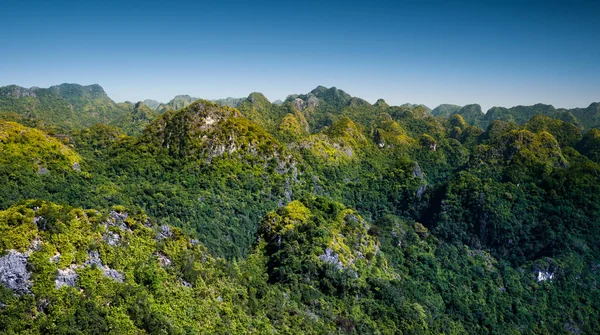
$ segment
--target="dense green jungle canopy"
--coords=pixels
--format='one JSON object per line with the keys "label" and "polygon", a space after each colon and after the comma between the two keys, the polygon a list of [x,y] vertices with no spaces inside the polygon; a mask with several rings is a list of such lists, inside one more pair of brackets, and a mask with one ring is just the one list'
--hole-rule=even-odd
{"label": "dense green jungle canopy", "polygon": [[390,106],[381,99],[373,104],[334,88],[319,87],[307,94],[291,95],[281,103],[272,103],[258,92],[241,99],[228,98],[212,102],[181,95],[165,105],[155,101],[114,103],[99,86],[65,84],[48,88],[0,87],[0,332],[6,334],[354,334],[600,334],[600,104],[568,110],[542,104],[509,108],[494,107],[484,114],[479,105],[442,105],[432,110],[422,105]]}

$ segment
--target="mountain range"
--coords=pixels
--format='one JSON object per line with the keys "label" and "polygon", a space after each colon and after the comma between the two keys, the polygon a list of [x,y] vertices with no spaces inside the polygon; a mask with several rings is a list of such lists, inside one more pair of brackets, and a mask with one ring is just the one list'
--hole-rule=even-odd
{"label": "mountain range", "polygon": [[[141,103],[157,113],[151,113],[150,118],[169,110],[179,110],[201,99],[185,95],[177,95],[171,101],[164,103],[149,99],[137,103],[127,102],[117,103],[109,98],[101,86],[96,84],[87,86],[75,84],[62,84],[45,88],[26,88],[13,85],[0,87],[0,111],[5,119],[21,120],[21,122],[34,122],[47,128],[54,127],[61,129],[79,129],[101,123],[123,126],[123,122],[127,122],[127,133],[134,135],[138,135],[146,124],[129,116],[136,105],[139,110]],[[443,104],[432,110],[421,104],[432,116],[448,117],[454,114],[459,114],[470,124],[485,128],[495,120],[507,121],[522,125],[534,116],[540,114],[565,121],[587,129],[600,126],[600,103],[596,102],[586,108],[558,109],[550,105],[538,104],[530,106],[500,107],[492,107],[484,114],[479,105],[475,104],[463,106]],[[308,104],[311,97],[320,97],[333,104],[333,108],[354,107],[379,107],[383,104],[389,107],[382,98],[372,106],[363,99],[352,97],[342,90],[336,89],[332,96],[326,96],[328,89],[320,85],[306,95],[291,94],[284,101],[276,100],[272,104],[279,105],[299,98]],[[236,108],[252,97],[246,98],[229,98],[210,100],[220,105]],[[402,104],[399,108],[417,108],[419,104]],[[266,103],[271,103],[265,98]]]}
{"label": "mountain range", "polygon": [[274,104],[258,91],[246,97],[210,101],[179,95],[166,104],[155,101],[114,103],[99,86],[62,85],[45,88],[0,87],[0,327],[5,333],[158,334],[240,333],[383,334],[528,334],[543,333],[592,334],[600,332],[600,197],[600,139],[598,102],[585,108],[557,109],[549,105],[494,107],[484,114],[479,105],[440,105],[432,110],[420,104],[388,105],[382,98],[373,104],[338,89],[320,86],[305,94],[293,94]]}

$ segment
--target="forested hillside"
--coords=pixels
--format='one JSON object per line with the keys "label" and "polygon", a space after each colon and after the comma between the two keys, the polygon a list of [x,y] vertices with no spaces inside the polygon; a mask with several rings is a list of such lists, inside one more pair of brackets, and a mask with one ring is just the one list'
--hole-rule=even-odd
{"label": "forested hillside", "polygon": [[215,333],[406,334],[600,334],[600,196],[600,111],[597,104],[569,110],[542,104],[509,108],[494,107],[484,114],[479,105],[442,105],[432,110],[423,105],[389,106],[382,98],[373,104],[335,88],[318,87],[307,94],[294,94],[275,104],[256,91],[243,99],[228,98],[212,102],[180,95],[167,104],[150,101],[114,104],[99,86],[60,85],[48,89],[0,87],[0,308],[0,328],[4,333],[183,334]]}

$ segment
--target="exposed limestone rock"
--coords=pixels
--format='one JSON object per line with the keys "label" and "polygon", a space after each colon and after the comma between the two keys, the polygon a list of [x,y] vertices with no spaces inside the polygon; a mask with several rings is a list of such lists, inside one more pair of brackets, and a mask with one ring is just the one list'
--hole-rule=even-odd
{"label": "exposed limestone rock", "polygon": [[13,86],[13,88],[11,92],[10,91],[10,95],[17,98],[30,97],[36,97],[36,94],[34,90],[22,87],[17,86]]}
{"label": "exposed limestone rock", "polygon": [[118,282],[123,282],[124,278],[124,277],[121,273],[116,270],[107,268],[103,268],[103,275],[114,280]]}
{"label": "exposed limestone rock", "polygon": [[[128,217],[128,213],[126,212],[121,213],[116,211],[110,211],[108,218],[104,223],[107,228],[114,227],[118,227],[122,231],[127,231],[132,232],[125,221]],[[111,246],[115,246],[119,245],[122,236],[115,232],[106,231],[103,235],[103,239]]]}
{"label": "exposed limestone rock", "polygon": [[415,162],[413,169],[413,177],[418,178],[422,180],[424,179],[424,175],[418,163]]}
{"label": "exposed limestone rock", "polygon": [[162,267],[166,267],[172,264],[172,261],[164,254],[160,252],[157,255],[157,256],[159,263]]}
{"label": "exposed limestone rock", "polygon": [[346,220],[354,222],[358,222],[359,220],[355,215],[351,214],[347,214],[345,217]]}
{"label": "exposed limestone rock", "polygon": [[50,172],[47,168],[43,167],[39,167],[38,172],[39,175],[45,175],[49,173]]}
{"label": "exposed limestone rock", "polygon": [[64,270],[58,269],[57,274],[55,281],[55,285],[57,289],[62,288],[60,287],[66,286],[75,287],[78,276],[78,275],[74,270],[75,267],[73,266]]}
{"label": "exposed limestone rock", "polygon": [[41,216],[36,216],[33,221],[36,226],[38,226],[38,229],[44,221],[45,219]]}
{"label": "exposed limestone rock", "polygon": [[564,330],[570,333],[580,335],[578,334],[583,334],[583,332],[580,328],[575,325],[571,323],[565,323],[563,326]]}
{"label": "exposed limestone rock", "polygon": [[540,282],[546,281],[548,280],[552,281],[554,277],[554,273],[553,272],[545,271],[538,271],[537,277],[537,281]]}
{"label": "exposed limestone rock", "polygon": [[307,103],[309,108],[313,108],[318,106],[319,105],[319,101],[318,100],[315,96],[311,95],[310,95]]}
{"label": "exposed limestone rock", "polygon": [[544,282],[549,281],[547,282],[551,282],[557,277],[558,267],[556,266],[551,258],[544,258],[543,260],[539,260],[533,267],[533,272],[538,283]]}
{"label": "exposed limestone rock", "polygon": [[78,277],[78,275],[75,270],[83,267],[84,266],[94,266],[101,270],[102,270],[104,276],[112,279],[119,282],[123,282],[124,276],[119,272],[117,270],[111,269],[103,264],[97,251],[90,251],[88,254],[88,259],[83,265],[79,265],[71,264],[68,268],[64,269],[58,269],[55,281],[55,286],[57,289],[66,286],[75,287]]}
{"label": "exposed limestone rock", "polygon": [[171,228],[167,225],[162,225],[161,227],[160,225],[159,231],[157,237],[158,240],[166,239],[171,237],[173,233],[172,234]]}
{"label": "exposed limestone rock", "polygon": [[31,273],[27,269],[27,264],[28,256],[15,250],[10,250],[8,254],[0,258],[0,282],[6,287],[14,291],[15,293],[20,295],[30,293],[31,284],[30,277]]}
{"label": "exposed limestone rock", "polygon": [[323,192],[324,190],[323,186],[322,186],[320,181],[317,175],[313,175],[312,177],[313,185],[313,193],[315,194],[319,194]]}
{"label": "exposed limestone rock", "polygon": [[116,270],[111,269],[103,265],[98,252],[96,251],[92,251],[88,253],[88,259],[85,264],[91,266],[95,265],[95,266],[103,271],[104,276],[110,278],[119,282],[123,282],[123,275]]}
{"label": "exposed limestone rock", "polygon": [[49,308],[50,303],[49,299],[44,298],[42,299],[37,300],[36,307],[37,311],[38,311],[41,313],[46,313],[48,306]]}
{"label": "exposed limestone rock", "polygon": [[302,99],[298,98],[297,97],[294,101],[294,106],[295,106],[297,110],[302,111],[304,108],[304,101]]}
{"label": "exposed limestone rock", "polygon": [[39,251],[41,248],[43,243],[41,239],[37,237],[36,238],[32,240],[31,244],[27,253],[26,253],[28,257],[33,251]]}
{"label": "exposed limestone rock", "polygon": [[129,230],[130,231],[127,225],[124,221],[126,220],[128,216],[128,212],[121,213],[114,211],[109,212],[109,217],[105,224],[110,227],[110,226],[114,226],[118,227],[122,230],[125,231]]}
{"label": "exposed limestone rock", "polygon": [[325,251],[325,253],[319,256],[319,259],[326,263],[332,264],[333,265],[338,269],[340,270],[344,268],[343,264],[339,259],[339,257],[332,249],[328,248]]}
{"label": "exposed limestone rock", "polygon": [[423,181],[416,192],[416,197],[420,199],[425,193],[427,185],[424,178],[424,174],[421,169],[418,163],[416,162],[415,162],[412,173],[414,178],[417,178]]}
{"label": "exposed limestone rock", "polygon": [[345,147],[344,150],[345,154],[349,157],[352,157],[353,156],[353,152],[352,148],[348,147]]}
{"label": "exposed limestone rock", "polygon": [[116,246],[119,244],[120,240],[120,235],[116,233],[109,232],[104,235],[104,238],[109,245],[112,246]]}
{"label": "exposed limestone rock", "polygon": [[204,123],[207,125],[213,125],[217,120],[211,116],[209,114],[209,116],[205,118]]}
{"label": "exposed limestone rock", "polygon": [[58,263],[60,260],[61,255],[58,251],[54,256],[50,257],[49,260],[52,263]]}
{"label": "exposed limestone rock", "polygon": [[103,265],[98,252],[96,251],[90,251],[88,254],[88,259],[85,264],[90,266],[95,265],[99,268],[103,268]]}

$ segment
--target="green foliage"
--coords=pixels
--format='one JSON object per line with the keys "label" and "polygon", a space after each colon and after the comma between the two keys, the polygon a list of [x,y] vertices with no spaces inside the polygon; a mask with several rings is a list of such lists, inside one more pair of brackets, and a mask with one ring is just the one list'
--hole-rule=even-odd
{"label": "green foliage", "polygon": [[110,99],[99,85],[82,86],[75,84],[64,84],[47,88],[34,88],[28,89],[16,86],[10,86],[0,87],[0,111],[17,113],[28,119],[34,119],[41,126],[48,128],[55,127],[59,129],[78,129],[91,126],[97,123],[110,123],[120,119],[127,118],[128,111],[122,108]]}
{"label": "green foliage", "polygon": [[293,113],[289,113],[283,117],[279,125],[278,132],[279,130],[279,135],[284,141],[289,142],[300,139],[308,134],[308,124],[306,120],[302,114],[296,111]]}
{"label": "green foliage", "polygon": [[136,136],[140,135],[149,123],[156,118],[159,114],[142,102],[138,102],[134,104],[130,103],[122,103],[118,106],[127,111],[127,113],[110,123],[117,126],[128,134],[131,135]]}
{"label": "green foliage", "polygon": [[593,128],[588,131],[583,137],[581,141],[577,145],[577,150],[581,153],[586,156],[591,160],[597,163],[600,163],[600,129]]}
{"label": "green foliage", "polygon": [[[5,333],[57,333],[252,333],[412,333],[529,333],[540,329],[544,332],[557,333],[568,327],[588,333],[597,329],[598,291],[589,287],[599,279],[596,270],[585,265],[589,260],[576,251],[527,263],[517,268],[496,259],[486,251],[441,242],[421,224],[388,214],[369,224],[356,211],[323,197],[308,196],[268,214],[263,218],[258,241],[245,261],[229,262],[211,256],[206,249],[177,229],[150,222],[143,212],[120,207],[109,211],[84,210],[40,201],[29,201],[0,212],[0,225],[5,241],[22,241],[17,245],[1,244],[1,256],[13,249],[26,254],[31,283],[31,294],[15,295],[8,289],[0,287],[0,324]],[[74,280],[66,285],[57,285],[68,271],[75,275]],[[554,280],[538,281],[541,272],[552,273]]]}
{"label": "green foliage", "polygon": [[[31,333],[144,333],[218,333],[241,332],[259,333],[270,332],[272,328],[261,315],[249,315],[244,307],[247,299],[243,291],[223,262],[208,255],[203,247],[192,241],[175,228],[167,238],[158,237],[162,228],[144,222],[144,215],[123,212],[101,213],[70,208],[42,202],[28,202],[0,213],[0,225],[5,227],[8,217],[12,217],[9,229],[3,231],[10,238],[21,238],[22,225],[27,226],[30,240],[36,239],[38,247],[29,251],[28,262],[33,284],[32,295],[25,295],[4,300],[0,312],[3,331],[10,333],[27,330]],[[77,275],[73,285],[56,286],[55,280],[66,267]],[[106,274],[107,269],[121,273],[123,280],[116,280]],[[53,222],[62,229],[56,230],[38,224],[42,221]],[[93,253],[98,253],[101,265],[89,263]],[[117,245],[107,243],[109,236],[118,236]],[[2,245],[3,255],[11,247]]]}
{"label": "green foliage", "polygon": [[236,106],[245,117],[261,126],[265,129],[272,132],[276,130],[278,123],[283,122],[282,118],[286,112],[286,108],[273,104],[261,93],[254,92],[249,95],[248,98],[244,99]]}
{"label": "green foliage", "polygon": [[543,131],[548,132],[553,135],[561,146],[567,146],[574,147],[582,138],[580,131],[574,124],[551,118],[547,116],[539,114],[530,119],[524,126],[524,128],[536,133]]}
{"label": "green foliage", "polygon": [[515,123],[522,125],[526,123],[537,115],[547,116],[568,123],[573,123],[579,127],[579,121],[573,114],[574,110],[569,111],[567,110],[558,110],[550,105],[540,104],[536,104],[531,106],[517,106],[510,108],[494,107],[487,112],[484,119],[485,119],[484,125],[497,120]]}
{"label": "green foliage", "polygon": [[[319,87],[306,95],[291,96],[282,104],[270,103],[262,94],[253,93],[245,99],[211,102],[182,97],[172,102],[186,107],[160,114],[140,102],[115,105],[125,113],[111,116],[101,124],[86,124],[90,119],[70,120],[63,107],[108,116],[102,89],[64,85],[51,89],[1,88],[0,97],[17,109],[0,114],[0,142],[0,257],[24,255],[31,284],[23,295],[0,284],[0,328],[7,333],[225,333],[372,333],[376,334],[433,333],[457,334],[598,333],[599,292],[597,288],[600,226],[599,173],[599,130],[591,129],[582,137],[581,128],[594,122],[593,113],[584,118],[582,110],[558,110],[546,105],[491,110],[485,115],[478,106],[441,106],[432,111],[421,105],[388,106],[383,100],[373,105],[335,88]],[[47,115],[64,129],[48,126]],[[76,274],[76,279],[63,286],[65,276]]]}
{"label": "green foliage", "polygon": [[173,111],[181,109],[188,106],[198,100],[198,98],[195,98],[188,95],[177,95],[172,100],[165,104],[160,104],[154,109],[161,114],[168,111]]}
{"label": "green foliage", "polygon": [[442,104],[432,110],[432,115],[434,116],[445,117],[449,117],[459,111],[462,107],[462,106],[455,105],[449,104]]}
{"label": "green foliage", "polygon": [[478,127],[484,127],[483,120],[486,114],[483,113],[480,105],[476,104],[471,104],[463,107],[455,113],[464,118],[465,121],[469,124]]}
{"label": "green foliage", "polygon": [[600,127],[600,103],[596,102],[591,104],[586,108],[577,108],[567,111],[575,116],[580,123],[586,128]]}

